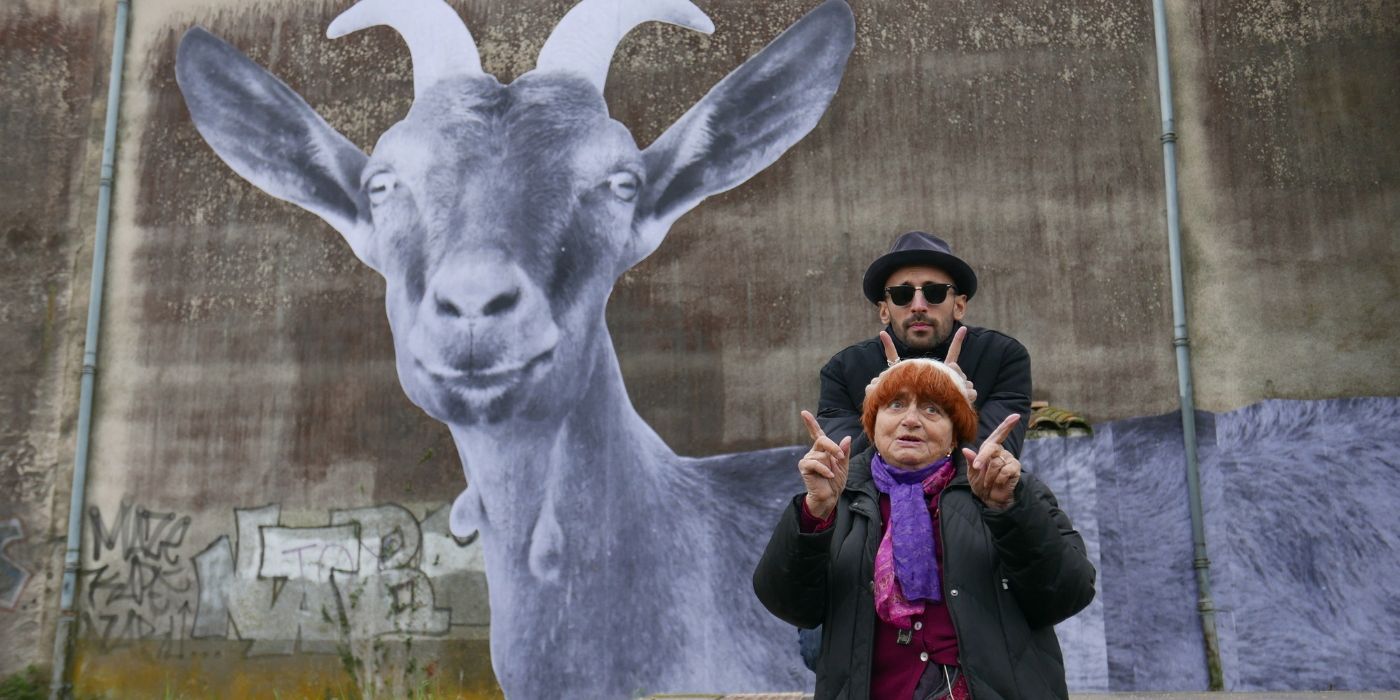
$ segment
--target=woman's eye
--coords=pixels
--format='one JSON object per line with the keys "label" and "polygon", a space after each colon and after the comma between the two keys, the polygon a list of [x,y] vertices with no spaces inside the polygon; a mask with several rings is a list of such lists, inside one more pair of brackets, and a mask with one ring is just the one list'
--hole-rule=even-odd
{"label": "woman's eye", "polygon": [[393,192],[397,186],[397,178],[392,173],[382,172],[371,176],[366,186],[371,205],[378,205],[384,202]]}
{"label": "woman's eye", "polygon": [[924,413],[931,415],[939,415],[939,410],[936,405],[929,405],[924,407]]}
{"label": "woman's eye", "polygon": [[892,401],[888,404],[888,408],[893,409],[900,409],[904,407],[904,402],[896,399]]}
{"label": "woman's eye", "polygon": [[611,191],[615,197],[624,202],[630,202],[634,200],[638,192],[640,184],[639,178],[631,172],[620,171],[608,176],[608,183]]}

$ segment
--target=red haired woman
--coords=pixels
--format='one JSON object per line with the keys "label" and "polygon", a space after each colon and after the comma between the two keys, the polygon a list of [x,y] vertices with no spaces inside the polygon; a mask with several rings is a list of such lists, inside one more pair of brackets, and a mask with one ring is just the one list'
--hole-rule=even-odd
{"label": "red haired woman", "polygon": [[1064,667],[1053,625],[1083,609],[1093,599],[1095,574],[1081,539],[1047,487],[1028,473],[1000,444],[1020,416],[1012,415],[975,452],[962,446],[974,440],[978,419],[963,390],[965,380],[954,368],[932,360],[904,360],[888,370],[867,390],[861,422],[873,446],[852,458],[849,437],[837,444],[824,435],[811,413],[801,412],[815,443],[798,464],[806,489],[784,512],[754,574],[756,595],[775,616],[803,628],[824,626],[815,698],[871,698],[879,700],[1067,698]]}

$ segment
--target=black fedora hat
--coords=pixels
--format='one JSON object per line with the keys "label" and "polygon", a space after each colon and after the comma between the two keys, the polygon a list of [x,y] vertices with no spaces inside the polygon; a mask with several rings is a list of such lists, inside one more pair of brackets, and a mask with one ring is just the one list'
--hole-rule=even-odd
{"label": "black fedora hat", "polygon": [[974,296],[977,288],[977,278],[971,266],[953,254],[947,242],[937,236],[921,231],[911,231],[900,235],[895,240],[888,253],[878,258],[868,267],[863,280],[863,290],[866,297],[875,304],[884,299],[884,288],[890,276],[900,268],[915,265],[925,265],[938,268],[949,274],[959,294],[964,294],[970,299]]}

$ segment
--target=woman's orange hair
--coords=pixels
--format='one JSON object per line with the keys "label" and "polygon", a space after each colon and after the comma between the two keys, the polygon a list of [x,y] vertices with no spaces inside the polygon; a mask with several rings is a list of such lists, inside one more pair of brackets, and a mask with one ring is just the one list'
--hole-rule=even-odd
{"label": "woman's orange hair", "polygon": [[896,398],[905,394],[917,402],[932,402],[940,406],[950,419],[959,445],[972,442],[976,435],[977,425],[977,412],[967,401],[955,372],[943,363],[928,359],[902,360],[885,373],[877,386],[864,399],[861,422],[867,435],[873,439],[876,416],[880,408]]}

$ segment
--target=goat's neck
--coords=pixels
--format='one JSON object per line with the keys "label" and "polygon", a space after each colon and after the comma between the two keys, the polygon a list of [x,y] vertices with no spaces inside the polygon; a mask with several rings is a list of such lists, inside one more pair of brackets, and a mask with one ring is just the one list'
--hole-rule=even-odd
{"label": "goat's neck", "polygon": [[603,332],[586,388],[580,399],[562,408],[557,417],[547,422],[512,421],[487,425],[451,426],[471,489],[475,490],[482,506],[480,529],[485,535],[508,548],[528,546],[541,522],[555,517],[566,528],[584,514],[591,503],[601,507],[611,499],[628,499],[648,496],[658,472],[675,460],[675,454],[637,413],[628,398],[610,338]]}

